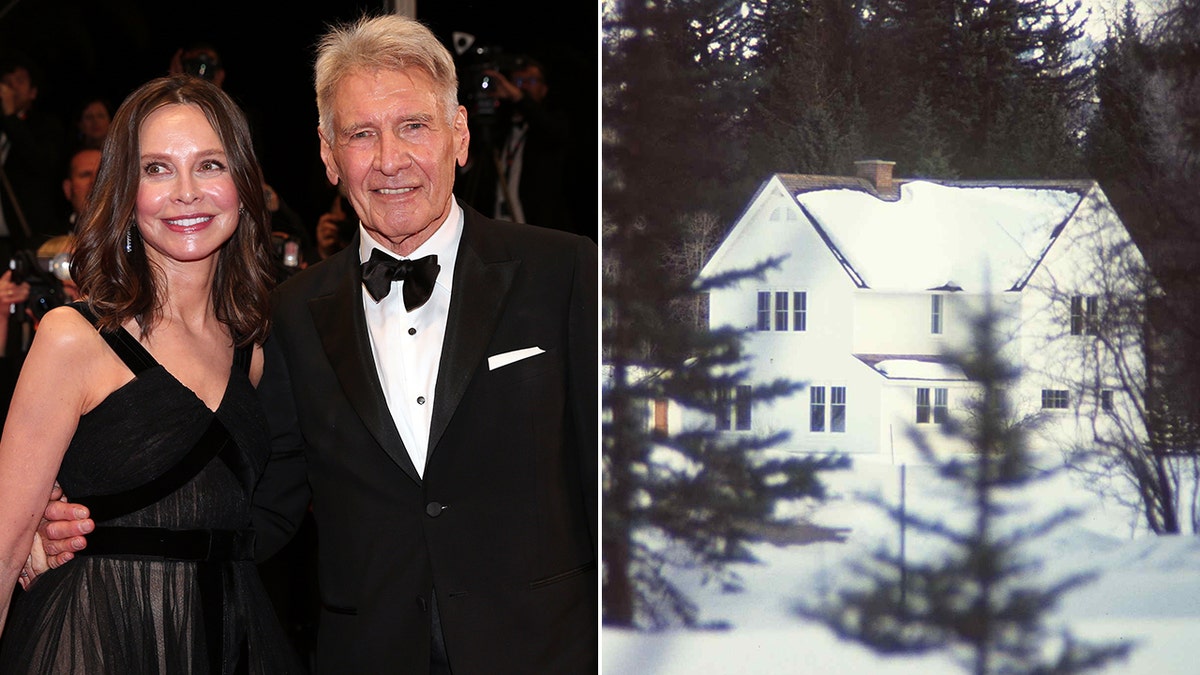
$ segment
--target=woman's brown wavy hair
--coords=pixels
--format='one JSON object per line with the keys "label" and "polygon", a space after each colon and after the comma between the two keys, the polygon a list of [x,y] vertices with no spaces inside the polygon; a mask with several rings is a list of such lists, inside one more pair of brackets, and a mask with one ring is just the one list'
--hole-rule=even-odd
{"label": "woman's brown wavy hair", "polygon": [[[212,295],[217,318],[229,327],[236,345],[261,344],[269,331],[269,294],[275,282],[268,214],[264,198],[262,172],[255,156],[248,124],[240,108],[219,88],[205,80],[185,75],[152,79],[129,95],[117,110],[103,146],[101,163],[87,209],[78,224],[71,273],[83,296],[98,317],[101,329],[114,330],[132,317],[146,336],[161,318],[164,288],[160,270],[151,265],[136,227],[136,201],[141,172],[140,135],[142,124],[151,113],[167,105],[180,104],[196,106],[202,111],[222,143],[242,207],[236,230],[218,252]],[[132,227],[132,251],[126,252],[126,241]]]}

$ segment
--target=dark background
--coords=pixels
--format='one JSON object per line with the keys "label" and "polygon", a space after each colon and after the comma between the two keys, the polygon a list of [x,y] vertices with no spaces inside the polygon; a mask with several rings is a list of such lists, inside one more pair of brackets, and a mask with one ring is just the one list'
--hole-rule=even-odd
{"label": "dark background", "polygon": [[[329,205],[332,194],[320,165],[316,132],[317,116],[311,80],[313,44],[329,23],[353,20],[364,12],[392,11],[392,3],[332,0],[307,3],[251,0],[203,0],[192,2],[129,0],[0,0],[0,48],[16,48],[31,56],[44,71],[36,106],[59,116],[68,125],[78,101],[90,93],[101,93],[117,105],[128,92],[148,79],[165,74],[174,50],[195,40],[209,41],[218,49],[226,69],[225,90],[244,107],[255,130],[259,156],[268,181],[311,228]],[[552,96],[569,111],[573,136],[572,201],[578,208],[576,220],[598,226],[598,8],[590,3],[543,0],[486,1],[462,0],[417,0],[416,13],[453,51],[452,32],[474,34],[477,45],[501,48],[506,54],[528,53],[546,64]]]}

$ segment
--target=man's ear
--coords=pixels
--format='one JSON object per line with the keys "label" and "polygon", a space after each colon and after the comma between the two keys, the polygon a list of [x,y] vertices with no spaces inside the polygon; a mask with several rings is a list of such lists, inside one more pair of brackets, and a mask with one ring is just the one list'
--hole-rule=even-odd
{"label": "man's ear", "polygon": [[333,158],[332,148],[322,132],[318,129],[318,135],[320,139],[320,156],[326,171],[326,176],[329,182],[334,185],[338,185],[339,179],[337,168]]}
{"label": "man's ear", "polygon": [[457,137],[456,159],[458,166],[462,167],[466,166],[469,155],[470,132],[467,120],[467,112],[465,106],[459,106],[454,118],[453,127],[454,132]]}

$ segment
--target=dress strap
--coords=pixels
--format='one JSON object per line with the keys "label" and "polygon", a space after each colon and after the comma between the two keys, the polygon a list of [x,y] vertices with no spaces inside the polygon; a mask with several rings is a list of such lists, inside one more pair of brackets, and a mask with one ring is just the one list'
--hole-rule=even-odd
{"label": "dress strap", "polygon": [[[159,365],[153,357],[127,330],[122,327],[114,331],[100,331],[100,334],[131,371],[136,375],[147,369]],[[98,318],[85,301],[75,301],[68,305],[80,313],[95,327],[98,323]]]}

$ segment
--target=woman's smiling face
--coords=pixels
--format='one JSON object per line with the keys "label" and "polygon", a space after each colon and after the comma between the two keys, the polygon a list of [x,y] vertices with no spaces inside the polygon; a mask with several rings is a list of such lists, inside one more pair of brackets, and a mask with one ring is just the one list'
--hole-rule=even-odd
{"label": "woman's smiling face", "polygon": [[139,140],[140,168],[136,210],[139,233],[152,260],[189,262],[209,258],[233,235],[239,219],[240,200],[222,142],[199,107],[186,104],[172,104],[153,111],[142,123]]}

